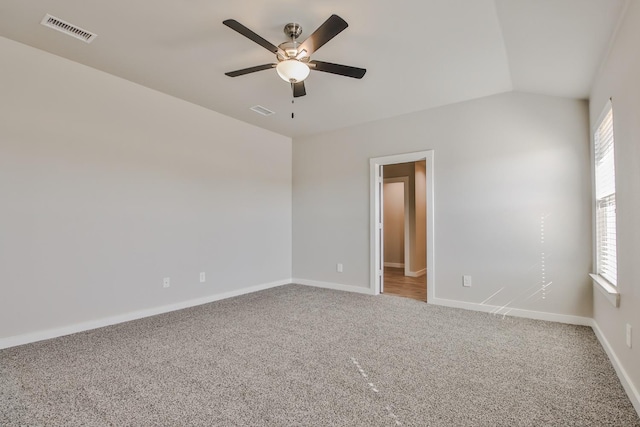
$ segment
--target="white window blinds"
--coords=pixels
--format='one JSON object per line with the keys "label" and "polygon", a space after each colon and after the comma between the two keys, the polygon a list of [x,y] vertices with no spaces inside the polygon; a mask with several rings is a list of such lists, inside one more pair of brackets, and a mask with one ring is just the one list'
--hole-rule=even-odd
{"label": "white window blinds", "polygon": [[609,101],[604,111],[594,135],[595,167],[595,195],[596,239],[597,273],[615,286],[617,279],[616,235],[616,213],[615,180],[614,149],[613,120],[612,106]]}

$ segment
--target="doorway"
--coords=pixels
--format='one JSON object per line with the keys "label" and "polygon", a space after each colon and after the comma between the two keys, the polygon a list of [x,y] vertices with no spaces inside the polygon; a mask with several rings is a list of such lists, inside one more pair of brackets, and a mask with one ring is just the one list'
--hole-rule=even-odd
{"label": "doorway", "polygon": [[382,203],[384,236],[383,237],[383,293],[425,301],[427,300],[426,266],[426,243],[425,222],[426,203],[425,198],[425,160],[415,162],[402,163],[383,166],[383,192]]}
{"label": "doorway", "polygon": [[371,159],[371,287],[374,294],[389,293],[427,301],[433,300],[435,293],[434,238],[433,193],[433,150]]}
{"label": "doorway", "polygon": [[408,176],[387,177],[383,176],[383,216],[384,230],[383,267],[397,268],[402,269],[404,275],[409,275],[410,269],[410,264],[411,248],[410,244],[411,238],[411,229],[409,225],[411,220],[410,189],[410,181]]}

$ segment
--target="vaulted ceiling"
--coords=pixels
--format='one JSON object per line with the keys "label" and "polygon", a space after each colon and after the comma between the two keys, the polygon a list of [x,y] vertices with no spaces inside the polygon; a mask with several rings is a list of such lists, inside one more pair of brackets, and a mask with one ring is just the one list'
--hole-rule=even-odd
{"label": "vaulted ceiling", "polygon": [[[350,0],[271,0],[189,0],[183,1],[161,0],[1,0],[0,5],[0,36],[6,37],[290,137],[307,135],[512,90],[575,98],[586,98],[626,6],[627,0]],[[230,79],[224,72],[276,61],[273,54],[221,24],[224,19],[234,18],[277,46],[286,39],[282,30],[289,21],[302,24],[304,39],[333,13],[347,20],[349,27],[315,53],[312,59],[367,68],[367,74],[360,80],[314,71],[306,81],[307,96],[292,100],[290,87],[272,69]],[[99,35],[90,45],[39,24],[46,13]],[[262,117],[249,109],[258,104],[276,112],[274,116]]]}

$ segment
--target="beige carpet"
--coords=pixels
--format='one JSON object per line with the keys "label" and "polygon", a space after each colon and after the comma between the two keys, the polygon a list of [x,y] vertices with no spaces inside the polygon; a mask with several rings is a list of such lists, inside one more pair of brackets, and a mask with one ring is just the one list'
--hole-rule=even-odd
{"label": "beige carpet", "polygon": [[385,296],[375,297],[291,285],[115,326],[0,351],[0,425],[121,426],[330,426],[640,426],[640,421],[623,390],[608,359],[590,328],[508,317],[504,319],[488,314],[434,306],[404,298]]}

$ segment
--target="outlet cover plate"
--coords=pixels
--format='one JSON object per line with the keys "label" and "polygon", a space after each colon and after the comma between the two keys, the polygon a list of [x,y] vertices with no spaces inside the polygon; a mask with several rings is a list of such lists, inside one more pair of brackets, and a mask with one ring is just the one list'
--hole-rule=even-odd
{"label": "outlet cover plate", "polygon": [[472,285],[472,280],[470,275],[463,275],[463,286],[466,287],[471,287]]}

